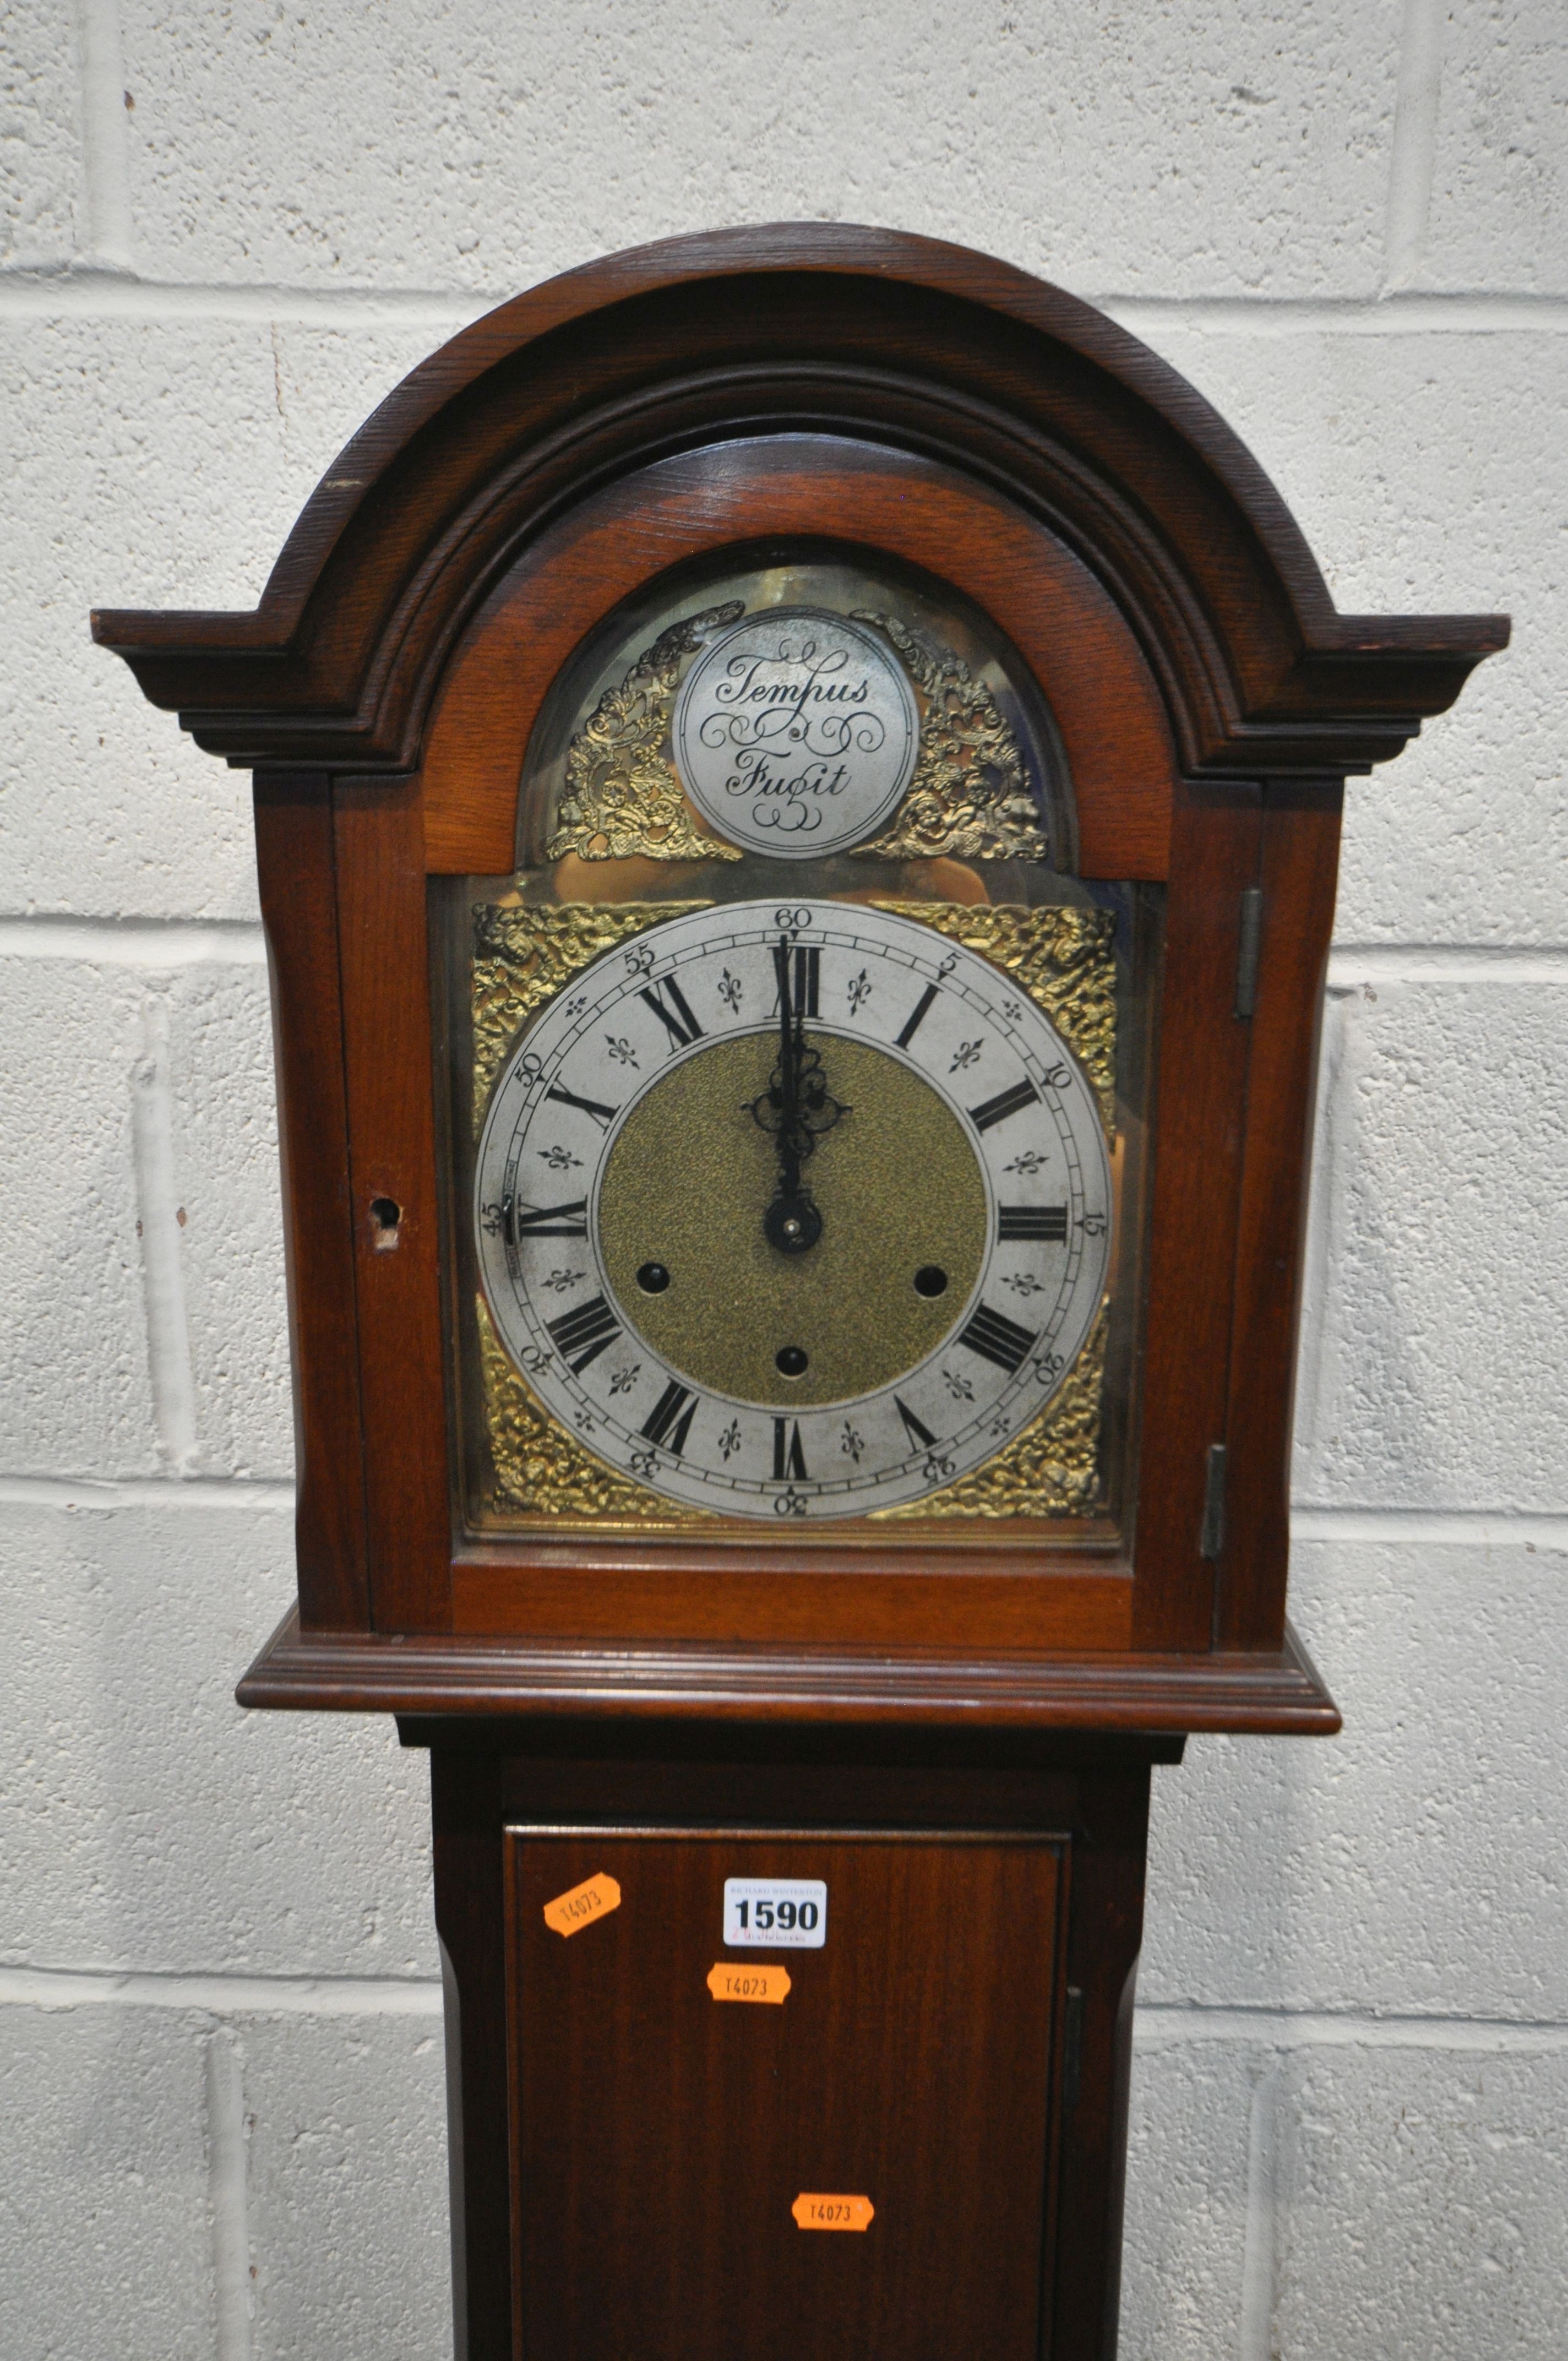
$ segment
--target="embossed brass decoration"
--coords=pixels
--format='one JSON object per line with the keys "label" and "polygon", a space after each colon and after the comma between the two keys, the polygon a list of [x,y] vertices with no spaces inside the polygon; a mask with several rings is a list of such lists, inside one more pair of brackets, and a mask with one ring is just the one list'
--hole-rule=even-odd
{"label": "embossed brass decoration", "polygon": [[[1114,919],[1111,912],[1077,908],[950,905],[886,900],[876,904],[959,942],[1013,976],[1046,1013],[1080,1063],[1096,1092],[1108,1136],[1113,1136],[1115,1062]],[[475,910],[473,998],[476,1124],[506,1054],[526,1019],[600,954],[672,916],[709,906],[696,901],[628,905],[485,906]],[[484,1411],[497,1487],[488,1505],[505,1512],[624,1522],[668,1530],[711,1525],[714,1513],[674,1504],[609,1469],[543,1410],[499,1343],[481,1296],[477,1305]],[[871,1521],[1038,1518],[1091,1514],[1099,1501],[1098,1451],[1108,1314],[1102,1311],[1066,1380],[1040,1414],[981,1466],[918,1501],[872,1512]]]}
{"label": "embossed brass decoration", "polygon": [[694,818],[667,751],[674,694],[682,662],[715,631],[735,620],[744,611],[741,600],[730,600],[671,626],[641,653],[620,684],[605,691],[596,709],[570,742],[554,830],[545,849],[552,862],[571,853],[589,861],[642,856],[667,860],[741,859],[740,851],[703,830]]}
{"label": "embossed brass decoration", "polygon": [[[740,849],[705,829],[685,796],[673,756],[671,732],[677,686],[685,659],[744,612],[744,601],[734,598],[675,623],[642,651],[620,684],[608,689],[570,742],[547,859],[740,860]],[[892,644],[918,689],[922,708],[918,759],[891,827],[856,851],[855,857],[889,859],[1049,860],[1050,844],[1029,789],[1017,738],[989,687],[950,647],[888,615],[857,609],[851,620],[875,629]]]}
{"label": "embossed brass decoration", "polygon": [[[474,1059],[474,1121],[477,1129],[498,1071],[512,1041],[528,1019],[597,957],[663,920],[705,906],[702,902],[662,902],[632,905],[480,906],[474,912],[474,960],[471,993]],[[482,1294],[477,1298],[482,1396],[496,1487],[489,1506],[533,1514],[627,1519],[672,1530],[709,1521],[701,1510],[687,1510],[619,1476],[580,1445],[538,1402],[498,1340]]]}
{"label": "embossed brass decoration", "polygon": [[528,1018],[558,994],[571,977],[604,952],[661,921],[706,906],[702,900],[614,905],[573,904],[554,906],[485,905],[475,909],[472,1001],[475,1126],[477,1130],[495,1079],[509,1048]]}
{"label": "embossed brass decoration", "polygon": [[1109,1311],[1103,1307],[1068,1378],[1044,1411],[992,1458],[947,1487],[906,1505],[872,1511],[874,1522],[901,1520],[1017,1519],[1091,1514],[1099,1504],[1098,1449]]}
{"label": "embossed brass decoration", "polygon": [[487,1430],[496,1482],[488,1506],[539,1517],[616,1520],[673,1531],[712,1522],[708,1512],[672,1503],[649,1488],[626,1480],[592,1455],[540,1405],[497,1338],[482,1293],[475,1298]]}
{"label": "embossed brass decoration", "polygon": [[925,699],[918,758],[906,793],[889,830],[858,850],[856,857],[1049,860],[1051,848],[1028,788],[1017,740],[989,688],[953,652],[888,616],[857,609],[855,619],[880,630],[896,648]]}
{"label": "embossed brass decoration", "polygon": [[981,905],[971,906],[878,899],[873,906],[916,920],[958,941],[1014,976],[1046,1014],[1083,1067],[1097,1093],[1108,1138],[1114,1137],[1115,1039],[1116,1013],[1113,915],[1098,909]]}

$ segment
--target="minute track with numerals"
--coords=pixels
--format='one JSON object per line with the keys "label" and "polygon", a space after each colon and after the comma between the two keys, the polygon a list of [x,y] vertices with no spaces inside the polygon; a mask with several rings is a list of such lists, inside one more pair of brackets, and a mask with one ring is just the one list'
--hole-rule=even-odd
{"label": "minute track with numerals", "polygon": [[499,1336],[529,1385],[569,1433],[619,1472],[684,1505],[778,1521],[848,1518],[919,1499],[983,1463],[1047,1404],[1073,1364],[1102,1301],[1113,1214],[1110,1165],[1097,1101],[1085,1074],[1036,1004],[1003,970],[905,916],[857,906],[766,901],[717,906],[670,919],[601,957],[541,1015],[502,1067],[481,1131],[475,1191],[478,1268]]}

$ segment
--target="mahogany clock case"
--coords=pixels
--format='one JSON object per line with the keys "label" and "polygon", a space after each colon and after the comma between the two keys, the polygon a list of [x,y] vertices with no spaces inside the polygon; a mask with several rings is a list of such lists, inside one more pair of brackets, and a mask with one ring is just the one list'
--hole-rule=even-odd
{"label": "mahogany clock case", "polygon": [[[1125,2122],[1151,1763],[1179,1761],[1181,1741],[719,1729],[543,1721],[523,1725],[405,1719],[404,1742],[432,1747],[436,1910],[444,1959],[459,2348],[473,2358],[544,2352],[567,2361],[676,2350],[696,2361],[817,2354],[940,2356],[957,2350],[1066,2361],[1106,2361],[1115,2349]],[[810,1877],[825,1887],[826,1942],[812,1949],[729,1948],[721,1905],[727,1878]],[[872,2211],[864,2235],[813,2235],[797,2225],[797,2201],[810,2191],[859,2199]],[[563,1940],[544,1905],[607,1876],[620,1897],[607,1916]],[[770,2006],[717,2001],[712,1980],[762,1962],[788,1972],[788,1993]]]}
{"label": "mahogany clock case", "polygon": [[[500,1708],[938,1719],[955,1714],[1135,1728],[1332,1728],[1337,1717],[1284,1621],[1290,1393],[1317,1020],[1332,909],[1343,779],[1397,750],[1507,635],[1504,620],[1341,618],[1278,497],[1200,396],[1097,313],[1002,265],[922,239],[825,226],[718,234],[598,262],[502,307],[416,371],[354,441],[305,510],[254,616],[99,614],[93,629],[211,750],[254,769],[262,906],[273,970],[300,1458],[299,1611],[245,1684],[247,1700],[464,1712]],[[930,1521],[795,1534],[476,1514],[474,1291],[460,1235],[451,1074],[466,1061],[461,969],[477,890],[538,873],[545,800],[519,790],[559,749],[562,682],[662,588],[778,563],[847,566],[948,604],[1014,665],[1019,712],[1035,714],[1049,871],[1089,897],[1123,897],[1121,1133],[1147,1149],[1124,1166],[1100,1491],[1091,1515],[938,1532]],[[977,860],[935,861],[902,881],[959,912],[1011,905],[1020,889]],[[558,853],[552,898],[590,901],[593,861]],[[658,862],[608,861],[644,897]]]}
{"label": "mahogany clock case", "polygon": [[[445,1973],[457,2350],[471,2356],[946,2352],[1107,2361],[1115,2350],[1126,2097],[1151,1763],[1179,1762],[1188,1730],[1332,1731],[1339,1716],[1285,1621],[1290,1403],[1317,1036],[1345,777],[1393,754],[1508,635],[1504,618],[1343,618],[1274,489],[1200,396],[1100,314],[1003,265],[933,242],[817,224],[680,240],[595,263],[501,307],[417,369],[352,442],[302,514],[253,615],[100,613],[93,627],[207,749],[254,771],[260,895],[272,972],[298,1444],[298,1606],[239,1686],[244,1704],[398,1712],[405,1742],[432,1749],[436,1912]],[[1081,1212],[1087,1279],[1108,1299],[1092,1379],[999,1516],[948,1513],[1003,1454],[945,1473],[935,1416],[902,1400],[934,1456],[888,1515],[793,1516],[800,1464],[781,1413],[774,1490],[792,1516],[679,1516],[681,1390],[638,1397],[644,1469],[579,1452],[529,1389],[525,1335],[486,1344],[510,1191],[488,1189],[484,1125],[576,993],[675,937],[694,905],[735,927],[772,898],[747,991],[777,983],[782,1141],[807,1047],[845,1071],[852,1027],[809,1004],[822,907],[876,948],[934,944],[1058,1040],[1075,1154],[1106,1186],[1011,1225],[1058,1253]],[[830,861],[769,860],[725,836],[722,781],[670,767],[710,648],[763,608],[877,645],[894,752]],[[737,2006],[729,1880],[806,1879],[828,1909],[821,1946],[784,1952]],[[931,784],[897,749],[944,697],[1006,789],[930,833]],[[616,1055],[702,1048],[657,956],[620,989],[643,1006]],[[577,1245],[589,1181],[523,1213]],[[547,1166],[587,1174],[587,1135],[539,1139]],[[606,1317],[580,1294],[567,1316],[582,1358]]]}

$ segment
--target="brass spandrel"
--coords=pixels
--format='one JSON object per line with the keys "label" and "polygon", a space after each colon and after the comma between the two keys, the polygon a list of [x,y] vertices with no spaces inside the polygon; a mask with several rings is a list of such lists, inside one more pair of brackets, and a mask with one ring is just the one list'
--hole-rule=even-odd
{"label": "brass spandrel", "polygon": [[486,1427],[496,1486],[485,1501],[486,1508],[541,1518],[631,1522],[641,1527],[681,1530],[711,1522],[708,1512],[669,1501],[650,1488],[624,1479],[576,1440],[537,1400],[499,1342],[482,1293],[476,1300]]}
{"label": "brass spandrel", "polygon": [[1045,1410],[993,1456],[965,1476],[916,1501],[872,1512],[872,1521],[1012,1519],[1091,1515],[1100,1505],[1099,1451],[1102,1390],[1109,1313],[1103,1307],[1067,1378]]}
{"label": "brass spandrel", "polygon": [[1051,849],[1028,786],[1018,741],[991,690],[957,654],[927,633],[917,634],[891,616],[856,609],[855,620],[872,625],[892,642],[919,690],[922,705],[919,753],[909,785],[891,828],[856,852],[861,858],[1049,861]]}
{"label": "brass spandrel", "polygon": [[700,900],[617,905],[480,905],[473,912],[474,959],[471,989],[474,1081],[473,1118],[477,1133],[492,1087],[510,1048],[527,1020],[556,995],[574,976],[603,953],[656,924],[708,906]]}
{"label": "brass spandrel", "polygon": [[733,599],[671,626],[641,653],[620,684],[605,691],[594,711],[571,740],[554,829],[545,854],[552,862],[572,853],[590,862],[641,855],[663,860],[741,859],[740,850],[705,831],[692,813],[668,751],[674,702],[682,665],[710,634],[741,616],[744,602]]}
{"label": "brass spandrel", "polygon": [[1114,1137],[1116,1004],[1113,913],[1097,909],[981,905],[970,906],[877,899],[873,906],[921,923],[959,942],[1014,976],[1046,1014],[1085,1071],[1096,1093],[1108,1139]]}
{"label": "brass spandrel", "polygon": [[[1032,795],[1017,736],[986,681],[930,630],[914,631],[894,616],[858,608],[849,619],[879,631],[894,648],[915,687],[919,713],[919,752],[909,784],[890,826],[854,852],[862,859],[1050,860],[1052,847]],[[663,860],[741,859],[740,848],[707,829],[684,792],[671,741],[676,696],[687,659],[744,612],[744,602],[735,598],[672,625],[640,653],[620,682],[609,687],[571,739],[546,858],[598,862],[639,857]]]}

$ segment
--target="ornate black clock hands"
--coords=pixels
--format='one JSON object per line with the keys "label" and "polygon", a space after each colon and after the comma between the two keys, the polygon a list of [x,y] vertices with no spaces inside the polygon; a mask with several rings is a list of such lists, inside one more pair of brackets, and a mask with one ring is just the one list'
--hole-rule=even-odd
{"label": "ornate black clock hands", "polygon": [[850,1111],[829,1094],[819,1053],[805,1042],[806,993],[791,991],[789,939],[782,935],[773,953],[779,992],[780,1050],[767,1090],[750,1104],[753,1121],[776,1138],[780,1170],[777,1189],[763,1215],[763,1227],[770,1243],[785,1254],[799,1254],[816,1244],[822,1234],[822,1215],[802,1177],[802,1164],[815,1150],[817,1140]]}

